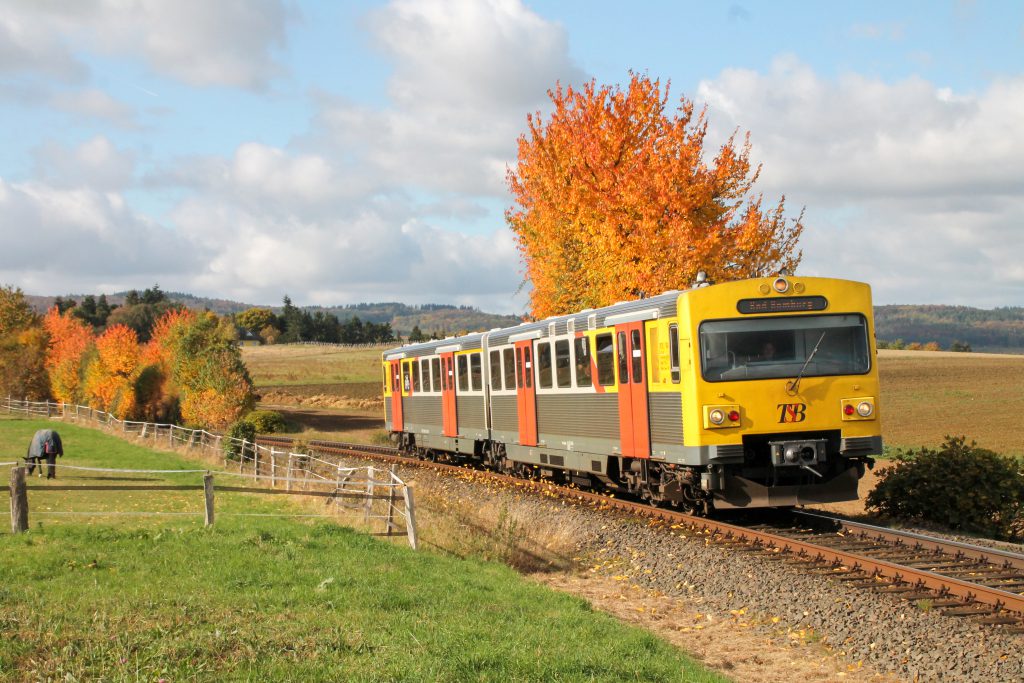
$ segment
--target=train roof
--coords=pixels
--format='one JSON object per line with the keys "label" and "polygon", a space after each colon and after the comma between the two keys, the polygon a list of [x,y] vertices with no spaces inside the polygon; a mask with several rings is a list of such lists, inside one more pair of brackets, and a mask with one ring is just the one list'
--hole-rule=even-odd
{"label": "train roof", "polygon": [[487,332],[454,337],[406,345],[384,351],[385,359],[393,360],[404,357],[418,357],[447,352],[482,349],[486,340],[487,347],[504,345],[522,339],[567,335],[571,326],[573,331],[601,328],[629,321],[630,317],[636,315],[636,320],[675,316],[678,297],[683,291],[673,290],[651,297],[619,303],[596,309],[587,309],[571,314],[550,317],[539,321],[525,322],[517,326],[493,329]]}

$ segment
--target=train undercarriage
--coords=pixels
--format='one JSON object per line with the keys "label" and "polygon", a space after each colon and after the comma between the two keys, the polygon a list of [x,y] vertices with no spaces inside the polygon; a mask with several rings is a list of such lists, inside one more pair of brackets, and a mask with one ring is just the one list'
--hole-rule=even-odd
{"label": "train undercarriage", "polygon": [[857,482],[875,461],[868,455],[859,453],[842,454],[835,450],[841,443],[834,434],[810,434],[773,440],[770,436],[762,435],[746,439],[740,459],[701,466],[689,466],[648,459],[605,456],[599,472],[574,470],[556,466],[521,462],[509,458],[505,443],[475,440],[471,449],[452,451],[418,446],[414,434],[393,432],[392,438],[399,449],[408,456],[484,469],[524,479],[547,479],[558,484],[570,484],[586,489],[631,496],[657,506],[664,506],[699,515],[708,515],[717,510],[733,508],[782,507],[857,499]]}

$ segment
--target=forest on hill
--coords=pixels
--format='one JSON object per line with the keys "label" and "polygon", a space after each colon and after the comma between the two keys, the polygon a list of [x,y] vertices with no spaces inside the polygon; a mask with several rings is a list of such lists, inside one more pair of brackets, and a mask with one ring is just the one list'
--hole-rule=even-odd
{"label": "forest on hill", "polygon": [[1002,307],[989,310],[963,306],[931,305],[887,305],[875,307],[876,336],[880,343],[900,341],[904,344],[936,342],[942,350],[966,350],[995,353],[1024,353],[1024,307]]}

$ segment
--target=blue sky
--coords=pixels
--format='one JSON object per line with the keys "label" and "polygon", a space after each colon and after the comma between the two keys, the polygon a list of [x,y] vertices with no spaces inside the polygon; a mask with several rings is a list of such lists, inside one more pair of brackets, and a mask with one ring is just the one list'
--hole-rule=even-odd
{"label": "blue sky", "polygon": [[708,107],[712,144],[736,129],[751,132],[754,158],[764,164],[759,188],[769,199],[785,194],[791,216],[806,208],[801,273],[861,279],[872,283],[877,303],[944,303],[983,306],[1024,305],[1024,2],[735,2],[522,2],[515,0],[348,2],[96,0],[0,1],[0,281],[36,294],[111,291],[149,286],[276,305],[286,292],[299,304],[328,304],[388,300],[474,304],[493,311],[520,312],[525,308],[520,262],[502,213],[511,202],[503,181],[528,113],[546,108],[546,90],[556,83],[625,83],[630,69],[672,81],[673,92]]}

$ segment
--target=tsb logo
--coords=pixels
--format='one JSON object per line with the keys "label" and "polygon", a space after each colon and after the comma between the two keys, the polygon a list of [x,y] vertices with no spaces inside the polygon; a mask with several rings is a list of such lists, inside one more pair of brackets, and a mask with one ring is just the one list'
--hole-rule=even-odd
{"label": "tsb logo", "polygon": [[780,416],[779,423],[797,423],[806,420],[806,404],[800,403],[784,403],[777,406],[780,411]]}

